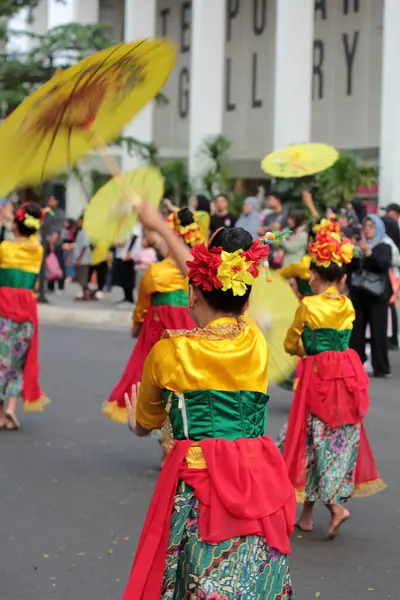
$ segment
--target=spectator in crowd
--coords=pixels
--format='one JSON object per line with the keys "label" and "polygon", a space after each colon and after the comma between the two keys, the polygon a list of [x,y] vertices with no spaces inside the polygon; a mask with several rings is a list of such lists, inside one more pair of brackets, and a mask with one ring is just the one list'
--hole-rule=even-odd
{"label": "spectator in crowd", "polygon": [[134,263],[132,253],[136,240],[141,234],[141,226],[137,224],[124,241],[116,244],[115,255],[115,268],[113,284],[114,285],[123,289],[124,297],[117,303],[120,308],[130,307],[134,304],[133,291],[135,287],[135,278]]}
{"label": "spectator in crowd", "polygon": [[366,360],[366,331],[368,324],[370,329],[370,338],[372,366],[375,377],[390,377],[390,370],[387,338],[389,301],[392,294],[389,272],[392,262],[392,252],[390,247],[385,241],[385,227],[383,221],[375,215],[369,215],[363,222],[362,238],[359,243],[361,257],[358,271],[352,274],[350,292],[356,314],[351,340],[351,346],[359,355],[364,364]]}
{"label": "spectator in crowd", "polygon": [[147,236],[145,231],[143,231],[142,234],[139,247],[133,250],[132,254],[135,266],[136,279],[135,284],[136,290],[139,290],[140,284],[144,274],[147,270],[149,266],[157,261],[157,255],[155,249],[150,245],[149,240]]}
{"label": "spectator in crowd", "polygon": [[74,249],[75,245],[75,238],[77,233],[76,228],[76,221],[73,219],[67,219],[64,224],[64,227],[61,236],[63,241],[62,245],[64,258],[65,272],[65,283],[71,283],[75,277],[75,270],[73,262]]}
{"label": "spectator in crowd", "polygon": [[283,208],[282,199],[279,193],[274,191],[270,193],[268,197],[267,202],[268,208],[272,211],[266,215],[259,231],[260,235],[264,236],[266,232],[275,230],[279,231],[283,229],[287,226],[288,216],[286,212]]}
{"label": "spectator in crowd", "polygon": [[91,256],[92,260],[89,279],[91,282],[94,272],[96,275],[96,285],[89,284],[92,289],[92,298],[100,301],[103,297],[103,291],[106,285],[108,270],[108,262],[109,248],[107,244],[100,242],[92,247],[92,251]]}
{"label": "spectator in crowd", "polygon": [[228,199],[223,195],[221,194],[215,198],[215,214],[211,215],[210,226],[210,233],[211,235],[216,231],[222,227],[229,228],[234,228],[237,221],[237,217],[233,213],[229,212],[228,207],[229,206]]}
{"label": "spectator in crowd", "polygon": [[46,215],[43,227],[43,234],[46,238],[46,246],[45,250],[47,255],[52,252],[54,252],[61,268],[63,275],[59,280],[53,280],[48,282],[48,290],[51,292],[55,291],[55,283],[58,282],[59,293],[64,290],[65,276],[65,269],[63,244],[62,233],[65,221],[65,213],[59,206],[58,199],[53,195],[49,197],[47,205],[49,210]]}
{"label": "spectator in crowd", "polygon": [[282,236],[279,242],[279,247],[285,252],[283,260],[282,266],[285,267],[293,263],[300,261],[306,253],[308,242],[308,219],[306,213],[302,210],[294,210],[289,214],[288,223],[288,227],[293,232],[289,235]]}
{"label": "spectator in crowd", "polygon": [[77,301],[87,301],[91,299],[89,288],[89,280],[91,261],[91,249],[90,242],[83,229],[83,215],[77,220],[77,232],[74,251],[74,257],[73,257],[76,275],[76,281],[81,287],[81,291],[75,299]]}
{"label": "spectator in crowd", "polygon": [[256,197],[247,197],[244,202],[243,207],[242,213],[235,225],[235,227],[240,227],[244,229],[249,232],[254,240],[258,237],[258,231],[260,227],[261,219],[261,213],[260,213],[258,201]]}
{"label": "spectator in crowd", "polygon": [[12,203],[7,199],[2,199],[0,202],[0,242],[5,241],[11,241],[15,239],[13,231],[14,217],[14,209]]}
{"label": "spectator in crowd", "polygon": [[400,205],[395,203],[391,203],[393,204],[389,204],[386,208],[386,216],[390,217],[395,220],[399,228],[400,226]]}
{"label": "spectator in crowd", "polygon": [[400,285],[400,234],[399,227],[395,219],[388,215],[386,215],[381,218],[384,223],[386,232],[385,243],[391,246],[392,256],[391,280],[393,291],[393,295],[390,301],[390,314],[391,330],[388,334],[388,338],[389,350],[399,350],[398,327],[397,302],[397,298]]}
{"label": "spectator in crowd", "polygon": [[347,208],[352,208],[355,212],[357,216],[359,223],[362,224],[367,216],[367,210],[362,200],[358,199],[355,199],[348,203]]}

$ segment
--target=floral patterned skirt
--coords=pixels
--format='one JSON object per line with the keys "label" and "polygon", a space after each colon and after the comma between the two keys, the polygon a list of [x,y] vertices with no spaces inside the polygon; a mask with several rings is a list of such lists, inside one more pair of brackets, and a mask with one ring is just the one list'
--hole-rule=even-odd
{"label": "floral patterned skirt", "polygon": [[201,539],[198,526],[199,512],[199,501],[194,497],[192,488],[181,481],[176,496],[171,522],[171,528],[161,600],[290,600],[292,596],[292,587],[287,556],[268,546],[262,537],[256,536],[245,536],[233,538],[218,544],[208,544]]}
{"label": "floral patterned skirt", "polygon": [[[360,431],[360,424],[332,427],[309,412],[307,426],[306,449],[306,484],[305,497],[307,501],[313,502],[319,500],[326,504],[336,504],[350,498],[354,492],[355,484],[355,471],[359,447]],[[287,422],[279,434],[277,442],[279,448],[283,451],[287,428]]]}
{"label": "floral patterned skirt", "polygon": [[19,400],[22,399],[23,381],[23,373],[26,357],[34,330],[33,324],[29,322],[25,322],[17,323],[9,319],[0,317],[0,401],[6,401],[10,398],[15,397]]}

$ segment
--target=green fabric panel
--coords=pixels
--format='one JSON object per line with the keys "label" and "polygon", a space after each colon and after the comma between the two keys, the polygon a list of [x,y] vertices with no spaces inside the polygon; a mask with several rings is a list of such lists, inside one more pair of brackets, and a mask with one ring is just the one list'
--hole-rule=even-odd
{"label": "green fabric panel", "polygon": [[343,351],[348,349],[351,336],[352,330],[339,330],[328,328],[311,329],[310,327],[305,327],[302,335],[302,339],[306,355],[314,355],[322,352],[331,351]]}
{"label": "green fabric panel", "polygon": [[152,306],[159,306],[166,305],[178,307],[188,307],[188,294],[183,290],[177,290],[172,292],[154,293],[152,296]]}
{"label": "green fabric panel", "polygon": [[302,296],[312,296],[313,294],[312,290],[311,289],[309,281],[298,278],[296,278],[296,282],[299,294]]}
{"label": "green fabric panel", "polygon": [[[188,426],[189,439],[196,441],[207,438],[223,438],[229,440],[234,440],[240,438],[256,438],[265,435],[267,423],[267,404],[269,396],[263,393],[248,391],[239,391],[229,392],[205,389],[189,391],[184,393],[185,404]],[[178,404],[178,395],[174,393],[169,415],[175,439],[185,440],[183,414]],[[170,394],[170,390],[164,390],[164,401],[167,402]]]}
{"label": "green fabric panel", "polygon": [[33,290],[35,286],[38,275],[34,273],[25,272],[20,269],[14,268],[0,268],[0,287],[20,288],[25,289]]}
{"label": "green fabric panel", "polygon": [[293,596],[288,557],[279,553],[276,549],[268,546],[264,538],[254,535],[235,537],[216,544],[209,544],[202,539],[199,530],[200,507],[198,499],[194,496],[193,489],[181,481],[175,496],[174,507],[170,523],[170,530],[161,597],[171,599],[196,599],[233,600],[287,600]]}

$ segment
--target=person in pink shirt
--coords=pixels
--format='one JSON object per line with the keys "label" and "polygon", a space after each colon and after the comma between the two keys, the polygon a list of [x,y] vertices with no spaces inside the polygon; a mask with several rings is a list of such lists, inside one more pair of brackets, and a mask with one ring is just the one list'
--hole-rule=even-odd
{"label": "person in pink shirt", "polygon": [[136,276],[136,288],[137,292],[138,292],[142,278],[148,267],[153,263],[157,261],[157,257],[156,252],[149,244],[149,242],[144,231],[143,233],[141,247],[134,253],[133,258],[135,266]]}

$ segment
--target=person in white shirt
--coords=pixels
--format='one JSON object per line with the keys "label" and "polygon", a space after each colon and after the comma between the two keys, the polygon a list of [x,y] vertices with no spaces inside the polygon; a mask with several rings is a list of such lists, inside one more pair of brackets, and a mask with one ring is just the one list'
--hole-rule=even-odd
{"label": "person in white shirt", "polygon": [[115,255],[116,260],[115,271],[115,280],[114,284],[122,288],[124,295],[123,299],[118,302],[118,305],[122,308],[129,307],[134,304],[133,292],[135,287],[135,276],[133,254],[135,243],[140,239],[141,241],[141,225],[136,225],[124,241],[117,245]]}

